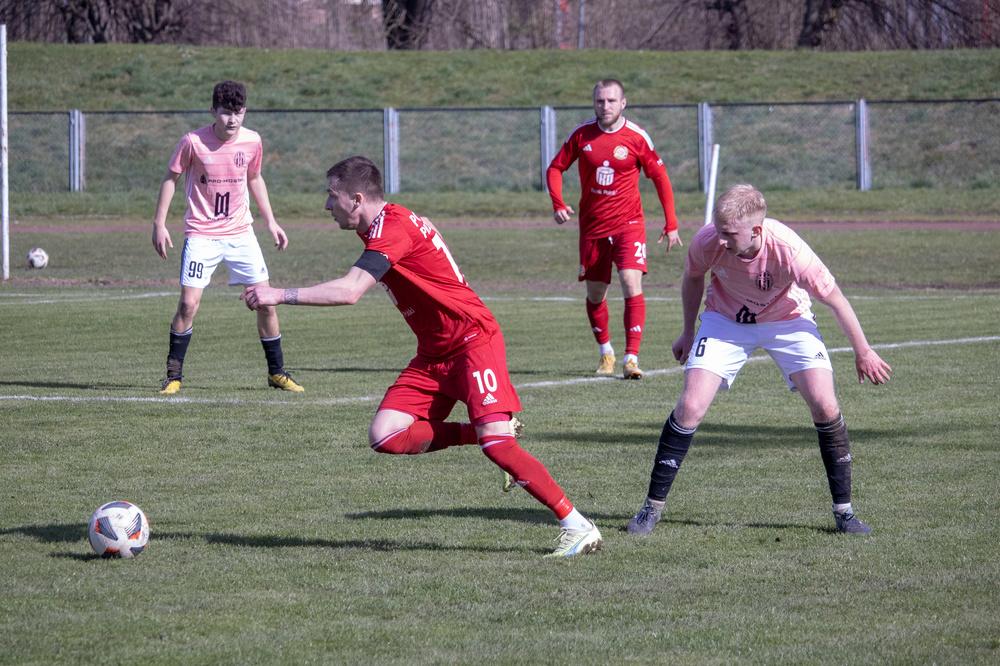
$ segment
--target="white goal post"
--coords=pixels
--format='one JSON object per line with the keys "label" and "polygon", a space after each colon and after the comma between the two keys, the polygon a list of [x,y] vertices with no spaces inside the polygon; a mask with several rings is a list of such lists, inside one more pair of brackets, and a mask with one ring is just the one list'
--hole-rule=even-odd
{"label": "white goal post", "polygon": [[8,145],[8,112],[7,89],[7,33],[5,24],[0,24],[0,192],[0,205],[2,205],[2,255],[3,281],[9,280],[10,270],[9,208],[8,162],[9,158]]}
{"label": "white goal post", "polygon": [[712,214],[714,203],[718,169],[719,156],[720,148],[719,144],[713,144],[712,149],[705,209],[704,224],[706,226],[712,223]]}

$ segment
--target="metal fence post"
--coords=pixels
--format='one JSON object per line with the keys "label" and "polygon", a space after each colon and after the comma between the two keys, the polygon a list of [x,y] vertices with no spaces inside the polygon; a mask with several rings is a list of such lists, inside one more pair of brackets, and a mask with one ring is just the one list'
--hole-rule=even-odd
{"label": "metal fence post", "polygon": [[69,147],[68,164],[68,189],[72,192],[77,192],[80,190],[79,183],[79,133],[78,120],[79,110],[75,109],[70,109],[68,116],[68,137]]}
{"label": "metal fence post", "polygon": [[71,109],[69,113],[68,125],[69,139],[69,191],[74,192],[84,191],[86,184],[86,121],[83,112],[77,109]]}
{"label": "metal fence post", "polygon": [[697,109],[699,158],[700,167],[699,172],[699,180],[703,193],[708,193],[711,166],[713,139],[712,107],[706,102],[698,103]]}
{"label": "metal fence post", "polygon": [[869,151],[869,133],[868,116],[866,100],[862,99],[857,100],[855,107],[856,151],[856,160],[857,186],[860,191],[867,191],[871,190],[872,178]]}
{"label": "metal fence post", "polygon": [[384,167],[383,181],[385,194],[394,194],[400,192],[399,153],[399,113],[394,107],[383,108]]}
{"label": "metal fence post", "polygon": [[541,190],[547,193],[547,185],[546,172],[548,167],[555,155],[556,149],[556,111],[550,106],[543,106],[540,110],[540,156],[541,172],[540,176]]}

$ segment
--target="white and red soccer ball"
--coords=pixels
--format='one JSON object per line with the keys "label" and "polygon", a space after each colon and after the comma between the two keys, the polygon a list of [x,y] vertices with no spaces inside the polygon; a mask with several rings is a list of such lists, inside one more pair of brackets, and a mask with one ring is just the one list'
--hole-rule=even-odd
{"label": "white and red soccer ball", "polygon": [[138,506],[126,501],[113,501],[100,506],[92,515],[89,522],[88,531],[90,543],[95,553],[105,558],[117,557],[132,558],[143,552],[149,540],[150,530],[146,515]]}
{"label": "white and red soccer ball", "polygon": [[34,247],[27,254],[27,264],[29,268],[38,269],[44,268],[48,264],[49,256],[45,250],[39,247]]}

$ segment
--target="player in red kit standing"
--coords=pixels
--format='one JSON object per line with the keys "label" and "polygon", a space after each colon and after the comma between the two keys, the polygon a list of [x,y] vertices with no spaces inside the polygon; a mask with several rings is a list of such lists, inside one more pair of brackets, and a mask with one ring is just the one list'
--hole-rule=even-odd
{"label": "player in red kit standing", "polygon": [[[402,206],[385,202],[380,171],[368,158],[357,156],[336,163],[328,172],[328,196],[326,207],[342,229],[355,230],[366,246],[360,257],[343,277],[305,288],[278,289],[263,285],[246,287],[242,296],[250,310],[281,304],[330,306],[355,304],[375,283],[381,283],[417,337],[417,353],[383,397],[368,431],[370,444],[377,453],[422,454],[456,446],[478,444],[484,454],[556,515],[562,527],[553,557],[568,557],[599,550],[603,540],[597,527],[576,510],[542,464],[519,446],[511,425],[512,415],[522,408],[509,377],[503,336],[492,314],[468,284],[436,227]],[[467,406],[470,423],[444,421],[459,400]]]}
{"label": "player in red kit standing", "polygon": [[575,213],[562,199],[562,174],[578,159],[581,190],[579,227],[580,281],[585,281],[587,287],[586,306],[588,318],[600,349],[600,359],[596,374],[612,375],[616,361],[608,325],[609,317],[606,298],[611,279],[612,262],[617,266],[624,298],[625,355],[622,368],[624,379],[642,379],[643,373],[637,362],[645,321],[645,301],[642,289],[642,279],[647,270],[645,222],[638,183],[640,168],[654,184],[664,212],[665,225],[658,242],[668,239],[667,251],[682,243],[679,235],[672,188],[666,169],[649,136],[642,128],[622,116],[627,103],[621,81],[605,78],[596,84],[593,91],[595,119],[579,126],[573,131],[547,169],[546,177],[556,222],[562,225]]}

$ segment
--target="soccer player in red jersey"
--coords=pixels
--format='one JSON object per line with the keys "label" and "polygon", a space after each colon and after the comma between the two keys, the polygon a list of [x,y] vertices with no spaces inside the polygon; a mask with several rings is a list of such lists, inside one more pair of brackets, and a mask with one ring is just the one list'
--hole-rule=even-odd
{"label": "soccer player in red jersey", "polygon": [[562,174],[578,159],[581,190],[579,227],[580,281],[586,281],[586,305],[587,315],[600,350],[600,359],[596,374],[613,375],[616,361],[608,325],[609,316],[606,298],[611,279],[612,262],[617,266],[624,297],[625,354],[622,371],[625,379],[641,379],[643,374],[637,362],[645,320],[645,301],[642,289],[642,277],[647,271],[645,222],[638,183],[640,168],[654,184],[664,212],[665,224],[658,242],[668,239],[667,251],[682,243],[679,235],[672,188],[666,169],[647,132],[621,115],[627,104],[622,83],[614,78],[597,81],[593,91],[595,119],[579,126],[573,131],[547,169],[546,177],[556,222],[563,225],[575,212],[562,198]]}
{"label": "soccer player in red jersey", "polygon": [[[374,162],[356,155],[329,168],[327,208],[342,229],[355,230],[366,246],[360,257],[343,277],[305,288],[278,289],[263,285],[248,286],[241,297],[251,310],[280,304],[330,306],[354,304],[377,283],[381,283],[417,337],[417,353],[386,393],[369,428],[369,443],[376,452],[392,454],[422,454],[454,446],[478,444],[482,452],[553,513],[562,525],[557,548],[550,556],[567,557],[596,551],[603,543],[598,527],[576,510],[540,461],[521,448],[512,429],[512,414],[522,409],[507,369],[504,340],[496,320],[467,282],[435,226],[400,205],[385,202],[381,175]],[[455,403],[461,401],[466,405],[471,423],[445,422]]]}

